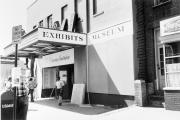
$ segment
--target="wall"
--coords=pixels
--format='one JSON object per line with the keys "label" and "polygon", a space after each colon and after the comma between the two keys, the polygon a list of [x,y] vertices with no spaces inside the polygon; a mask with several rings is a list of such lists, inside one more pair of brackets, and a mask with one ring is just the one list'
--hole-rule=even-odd
{"label": "wall", "polygon": [[[39,21],[43,20],[44,22],[45,27],[47,27],[47,25],[45,23],[47,17],[52,14],[52,16],[53,22],[58,21],[61,23],[61,8],[66,5],[68,5],[68,22],[70,22],[71,14],[75,12],[75,5],[74,1],[76,0],[45,0],[47,1],[41,0],[37,0],[36,2],[27,8],[27,32],[31,31],[34,25],[38,25]],[[80,10],[79,13],[78,13],[82,20],[82,22],[81,20],[83,32],[86,32],[87,27],[86,18],[87,18],[86,13],[86,0],[77,0],[80,8],[81,8],[81,12]]]}
{"label": "wall", "polygon": [[86,47],[76,47],[74,50],[74,82],[77,84],[82,83],[86,84],[87,78],[87,64],[86,60],[87,62],[86,55]]}
{"label": "wall", "polygon": [[112,0],[114,1],[106,0],[96,0],[99,2],[103,2],[97,7],[101,9],[100,10],[97,15],[93,15],[93,5],[92,0],[89,0],[89,21],[89,31],[91,32],[103,29],[104,28],[110,27],[110,26],[118,24],[125,21],[129,19],[132,19],[132,0]]}
{"label": "wall", "polygon": [[168,3],[157,6],[154,6],[154,0],[146,0],[148,1],[144,1],[144,6],[145,28],[145,37],[146,55],[146,68],[147,74],[146,81],[149,82],[153,81],[156,79],[156,75],[155,54],[154,32],[154,28],[155,29],[160,27],[160,21],[166,19],[179,15],[180,15],[180,10],[179,12],[180,6],[180,1],[178,0],[172,0],[169,2]]}
{"label": "wall", "polygon": [[[133,51],[134,47],[133,23],[132,2],[131,0],[117,0],[113,1],[103,0],[103,4],[99,5],[103,12],[97,15],[93,15],[92,6],[92,1],[88,2],[90,3],[90,25],[89,23],[90,28],[90,32],[88,35],[88,44],[89,42],[88,51],[88,82],[89,80],[88,91],[91,93],[113,94],[118,95],[127,95],[134,96],[134,55]],[[120,30],[117,32],[116,30]]]}
{"label": "wall", "polygon": [[135,32],[134,32],[136,36],[135,35],[134,48],[134,52],[136,53],[134,57],[135,57],[135,79],[146,80],[146,52],[145,35],[144,20],[145,22],[144,15],[144,1],[140,0],[136,0],[134,4],[134,26]]}

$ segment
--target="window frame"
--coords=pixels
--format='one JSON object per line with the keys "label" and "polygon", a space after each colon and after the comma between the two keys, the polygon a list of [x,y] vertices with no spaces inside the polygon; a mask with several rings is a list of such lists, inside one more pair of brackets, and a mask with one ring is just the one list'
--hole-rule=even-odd
{"label": "window frame", "polygon": [[67,4],[61,7],[61,24],[65,18],[65,9],[68,9],[68,5]]}
{"label": "window frame", "polygon": [[53,27],[52,14],[48,16],[47,19],[47,28],[53,28]]}
{"label": "window frame", "polygon": [[96,17],[102,14],[104,14],[104,11],[103,10],[99,10],[98,7],[98,0],[92,0],[92,8],[93,10],[92,11],[93,17]]}

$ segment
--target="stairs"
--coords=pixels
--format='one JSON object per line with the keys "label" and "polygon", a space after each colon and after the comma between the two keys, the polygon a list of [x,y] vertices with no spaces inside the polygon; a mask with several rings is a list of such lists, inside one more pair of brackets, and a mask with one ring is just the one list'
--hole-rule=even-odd
{"label": "stairs", "polygon": [[164,91],[155,91],[155,93],[148,96],[149,105],[155,107],[164,107],[163,103],[164,105]]}

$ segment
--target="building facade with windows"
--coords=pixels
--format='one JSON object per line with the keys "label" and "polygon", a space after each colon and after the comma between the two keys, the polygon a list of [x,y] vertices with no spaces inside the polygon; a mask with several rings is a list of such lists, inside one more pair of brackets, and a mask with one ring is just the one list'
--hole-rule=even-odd
{"label": "building facade with windows", "polygon": [[[141,31],[146,29],[142,25],[141,21],[145,20],[140,10],[146,10],[140,6],[146,3],[139,0],[135,1],[129,0],[115,0],[111,1],[107,0],[50,0],[37,0],[27,8],[27,34],[22,37],[18,52],[19,57],[26,57],[31,59],[32,69],[34,71],[31,75],[36,77],[38,84],[36,93],[38,97],[50,97],[55,94],[53,90],[55,86],[56,79],[59,76],[67,82],[64,91],[63,99],[71,99],[74,84],[85,84],[85,103],[95,104],[114,105],[128,106],[134,103],[135,94],[134,83],[135,79],[142,79],[147,81],[146,77],[147,73],[146,64],[148,62],[143,60],[147,57],[144,49],[146,49],[145,42],[145,33],[141,33]],[[13,56],[13,46],[6,48],[6,52],[7,56]],[[80,94],[76,97],[81,97]]]}
{"label": "building facade with windows", "polygon": [[[138,52],[137,56],[138,56],[139,61],[139,70],[137,78],[145,80],[147,84],[148,89],[149,103],[158,106],[162,106],[162,102],[164,102],[164,94],[163,90],[167,85],[166,77],[167,69],[166,71],[167,66],[165,61],[167,56],[168,55],[164,56],[165,52],[165,48],[163,46],[164,44],[162,35],[162,31],[160,23],[166,20],[176,17],[180,15],[179,8],[180,10],[180,5],[179,1],[175,0],[153,0],[145,1],[137,0],[136,2],[137,8],[136,6],[137,12],[136,16],[138,20],[136,25],[138,25],[137,30]],[[171,27],[169,24],[169,28],[172,28],[173,24]],[[169,38],[170,35],[165,36]],[[175,25],[173,26],[177,26],[177,24]],[[172,58],[171,60],[168,61],[172,61]],[[172,48],[167,48],[170,49]],[[158,105],[157,103],[158,100]]]}

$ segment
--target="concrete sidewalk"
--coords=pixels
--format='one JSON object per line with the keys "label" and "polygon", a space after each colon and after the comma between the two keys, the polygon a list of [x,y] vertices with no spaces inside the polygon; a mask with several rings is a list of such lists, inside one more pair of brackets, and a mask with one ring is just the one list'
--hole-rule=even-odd
{"label": "concrete sidewalk", "polygon": [[53,107],[55,101],[50,101],[49,105],[42,104],[48,102],[46,101],[37,101],[39,102],[31,103],[29,104],[29,108],[28,113],[27,120],[63,120],[61,119],[70,120],[121,120],[170,120],[180,120],[180,112],[178,111],[173,111],[165,110],[165,108],[142,107],[133,106],[127,107],[129,108],[113,109],[108,107],[96,106],[80,106],[68,104],[63,104],[65,105],[58,107],[60,106]]}
{"label": "concrete sidewalk", "polygon": [[140,107],[133,105],[135,106],[127,107],[129,108],[124,108],[116,110],[106,113],[98,115],[97,114],[93,120],[121,120],[119,119],[124,120],[180,120],[180,111],[175,111],[165,110],[165,108],[146,107]]}
{"label": "concrete sidewalk", "polygon": [[65,102],[61,105],[63,106],[58,106],[58,101],[54,99],[43,99],[45,100],[40,100],[32,103],[31,101],[29,104],[27,119],[28,120],[40,120],[40,119],[44,120],[48,120],[52,119],[53,120],[57,120],[62,118],[66,120],[89,120],[96,115],[108,112],[116,109],[104,106],[97,106],[83,105],[79,106],[74,104],[70,104],[69,102]]}

